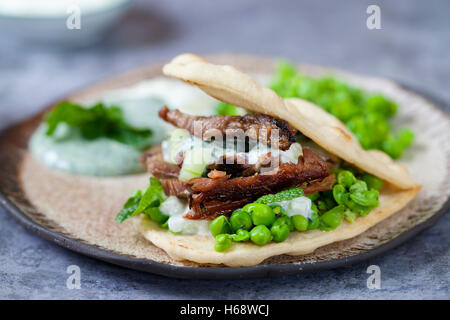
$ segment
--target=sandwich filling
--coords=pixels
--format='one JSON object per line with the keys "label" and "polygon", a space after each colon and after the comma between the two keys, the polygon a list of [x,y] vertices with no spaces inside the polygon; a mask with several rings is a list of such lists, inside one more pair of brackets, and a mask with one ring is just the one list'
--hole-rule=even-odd
{"label": "sandwich filling", "polygon": [[[169,139],[163,142],[161,147],[154,147],[143,155],[141,159],[143,164],[152,175],[160,180],[166,194],[186,199],[190,209],[183,216],[188,219],[206,219],[211,220],[221,215],[229,216],[232,212],[266,194],[281,191],[288,188],[301,186],[305,193],[331,190],[334,176],[329,177],[329,166],[325,160],[307,148],[302,148],[295,138],[297,131],[284,121],[260,114],[250,114],[243,116],[223,116],[201,117],[188,115],[176,110],[170,110],[166,107],[160,111],[160,117],[181,129],[173,132]],[[272,133],[279,131],[279,136]]]}
{"label": "sandwich filling", "polygon": [[149,188],[135,192],[115,219],[120,222],[139,213],[145,214],[172,233],[212,236],[216,238],[216,251],[225,251],[234,242],[250,241],[262,245],[272,240],[278,242],[284,241],[290,232],[317,229],[328,231],[337,227],[343,218],[352,223],[356,217],[368,214],[378,203],[378,191],[381,187],[381,180],[373,176],[352,170],[345,170],[337,158],[301,145],[301,134],[284,120],[257,113],[240,116],[194,116],[164,107],[159,112],[160,118],[176,127],[161,145],[152,148],[141,156],[141,163],[151,175]]}

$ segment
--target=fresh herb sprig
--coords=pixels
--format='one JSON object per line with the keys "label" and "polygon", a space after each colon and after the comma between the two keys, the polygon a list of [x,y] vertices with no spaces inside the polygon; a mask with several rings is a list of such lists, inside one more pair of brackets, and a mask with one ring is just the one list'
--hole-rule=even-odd
{"label": "fresh herb sprig", "polygon": [[76,128],[80,131],[82,137],[87,140],[91,140],[104,137],[141,149],[149,146],[150,139],[152,134],[151,130],[133,127],[125,121],[122,110],[118,107],[114,106],[108,107],[101,103],[98,103],[90,107],[85,108],[78,104],[69,101],[65,101],[58,104],[44,117],[47,124],[46,136],[51,136],[55,133],[56,129],[60,123],[66,123],[68,126]]}
{"label": "fresh herb sprig", "polygon": [[255,202],[256,203],[268,204],[278,202],[291,200],[300,197],[304,195],[304,190],[298,187],[294,187],[279,192],[275,194],[271,194],[265,195],[257,199]]}
{"label": "fresh herb sprig", "polygon": [[144,191],[136,190],[125,203],[121,211],[116,215],[115,221],[121,223],[130,218],[138,214],[143,213],[149,215],[151,219],[161,223],[166,221],[168,217],[162,214],[158,209],[160,205],[166,198],[163,188],[159,180],[151,176],[149,186]]}

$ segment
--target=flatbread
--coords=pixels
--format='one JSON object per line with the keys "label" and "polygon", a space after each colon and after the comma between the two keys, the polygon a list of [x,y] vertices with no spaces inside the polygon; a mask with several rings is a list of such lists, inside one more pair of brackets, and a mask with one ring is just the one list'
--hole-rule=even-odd
{"label": "flatbread", "polygon": [[300,99],[282,99],[272,90],[259,85],[255,80],[231,66],[210,64],[201,58],[191,54],[183,54],[175,58],[168,64],[163,67],[164,74],[177,78],[197,86],[208,94],[222,101],[236,105],[252,111],[265,114],[288,121],[291,125],[325,149],[366,172],[370,173],[402,189],[414,188],[415,184],[407,170],[402,166],[395,163],[386,153],[376,150],[366,151],[362,149],[357,140],[341,121],[314,104]]}
{"label": "flatbread", "polygon": [[212,237],[193,235],[175,235],[163,230],[146,216],[142,218],[140,228],[143,235],[155,245],[168,253],[173,259],[194,261],[198,263],[221,264],[234,267],[255,265],[270,257],[283,254],[292,255],[302,255],[310,253],[320,247],[357,236],[401,209],[417,195],[421,187],[414,183],[406,168],[393,162],[391,158],[383,152],[374,150],[368,151],[363,150],[354,136],[343,123],[319,107],[300,99],[283,99],[273,91],[260,85],[250,77],[231,66],[213,65],[192,54],[185,54],[177,57],[163,68],[164,73],[195,85],[210,95],[218,99],[250,110],[286,120],[294,127],[326,150],[367,172],[374,174],[387,182],[380,192],[380,205],[365,217],[359,217],[353,224],[343,221],[339,227],[331,231],[312,230],[303,232],[293,232],[284,242],[278,243],[272,242],[263,246],[258,246],[250,242],[244,243],[233,243],[230,249],[223,253],[214,251],[214,241]]}

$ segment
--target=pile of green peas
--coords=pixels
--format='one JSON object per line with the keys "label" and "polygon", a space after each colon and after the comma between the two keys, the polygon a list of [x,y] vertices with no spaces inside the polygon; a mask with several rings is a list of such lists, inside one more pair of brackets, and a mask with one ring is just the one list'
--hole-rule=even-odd
{"label": "pile of green peas", "polygon": [[352,224],[358,216],[365,216],[375,207],[379,206],[379,191],[383,185],[383,181],[372,175],[366,173],[360,174],[354,170],[335,169],[336,181],[332,190],[322,192],[308,196],[316,205],[319,211],[319,222],[318,229],[328,231],[334,229],[339,226],[343,219],[344,219]]}
{"label": "pile of green peas", "polygon": [[210,224],[210,229],[211,233],[215,238],[215,251],[222,252],[230,248],[232,242],[241,242],[250,241],[258,245],[264,245],[270,241],[281,242],[287,239],[290,233],[295,230],[302,231],[307,230],[309,222],[308,219],[301,215],[297,215],[289,217],[280,206],[257,203],[249,203],[241,209],[234,211],[230,217],[220,216],[213,220]]}
{"label": "pile of green peas", "polygon": [[243,242],[250,241],[257,245],[264,245],[271,241],[282,242],[286,240],[291,232],[317,229],[327,231],[334,229],[340,225],[344,218],[351,223],[359,216],[365,216],[375,207],[379,205],[378,200],[378,191],[382,186],[382,181],[372,175],[366,174],[361,175],[359,180],[355,177],[354,173],[348,170],[337,169],[335,171],[337,178],[332,190],[313,194],[307,196],[312,201],[311,212],[308,218],[301,215],[288,216],[282,207],[274,204],[251,203],[233,212],[229,219],[225,216],[219,216],[210,223],[210,230],[215,239],[215,251],[222,252],[228,250],[234,242]]}

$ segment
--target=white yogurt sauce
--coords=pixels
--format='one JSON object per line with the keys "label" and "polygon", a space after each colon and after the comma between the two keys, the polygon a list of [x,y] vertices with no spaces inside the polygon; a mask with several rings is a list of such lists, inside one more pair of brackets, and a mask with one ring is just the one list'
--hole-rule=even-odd
{"label": "white yogurt sauce", "polygon": [[209,227],[210,221],[208,220],[195,220],[187,219],[183,217],[189,210],[187,201],[178,198],[174,196],[169,196],[160,206],[160,211],[166,215],[169,216],[168,223],[169,230],[176,233],[185,234],[193,234],[203,236],[211,236]]}
{"label": "white yogurt sauce", "polygon": [[273,204],[278,205],[282,207],[286,212],[289,217],[291,217],[295,215],[301,215],[305,217],[305,218],[309,218],[313,212],[311,208],[312,204],[311,200],[307,197],[303,196],[301,197],[295,198],[291,200],[281,201],[282,202],[270,203]]}

